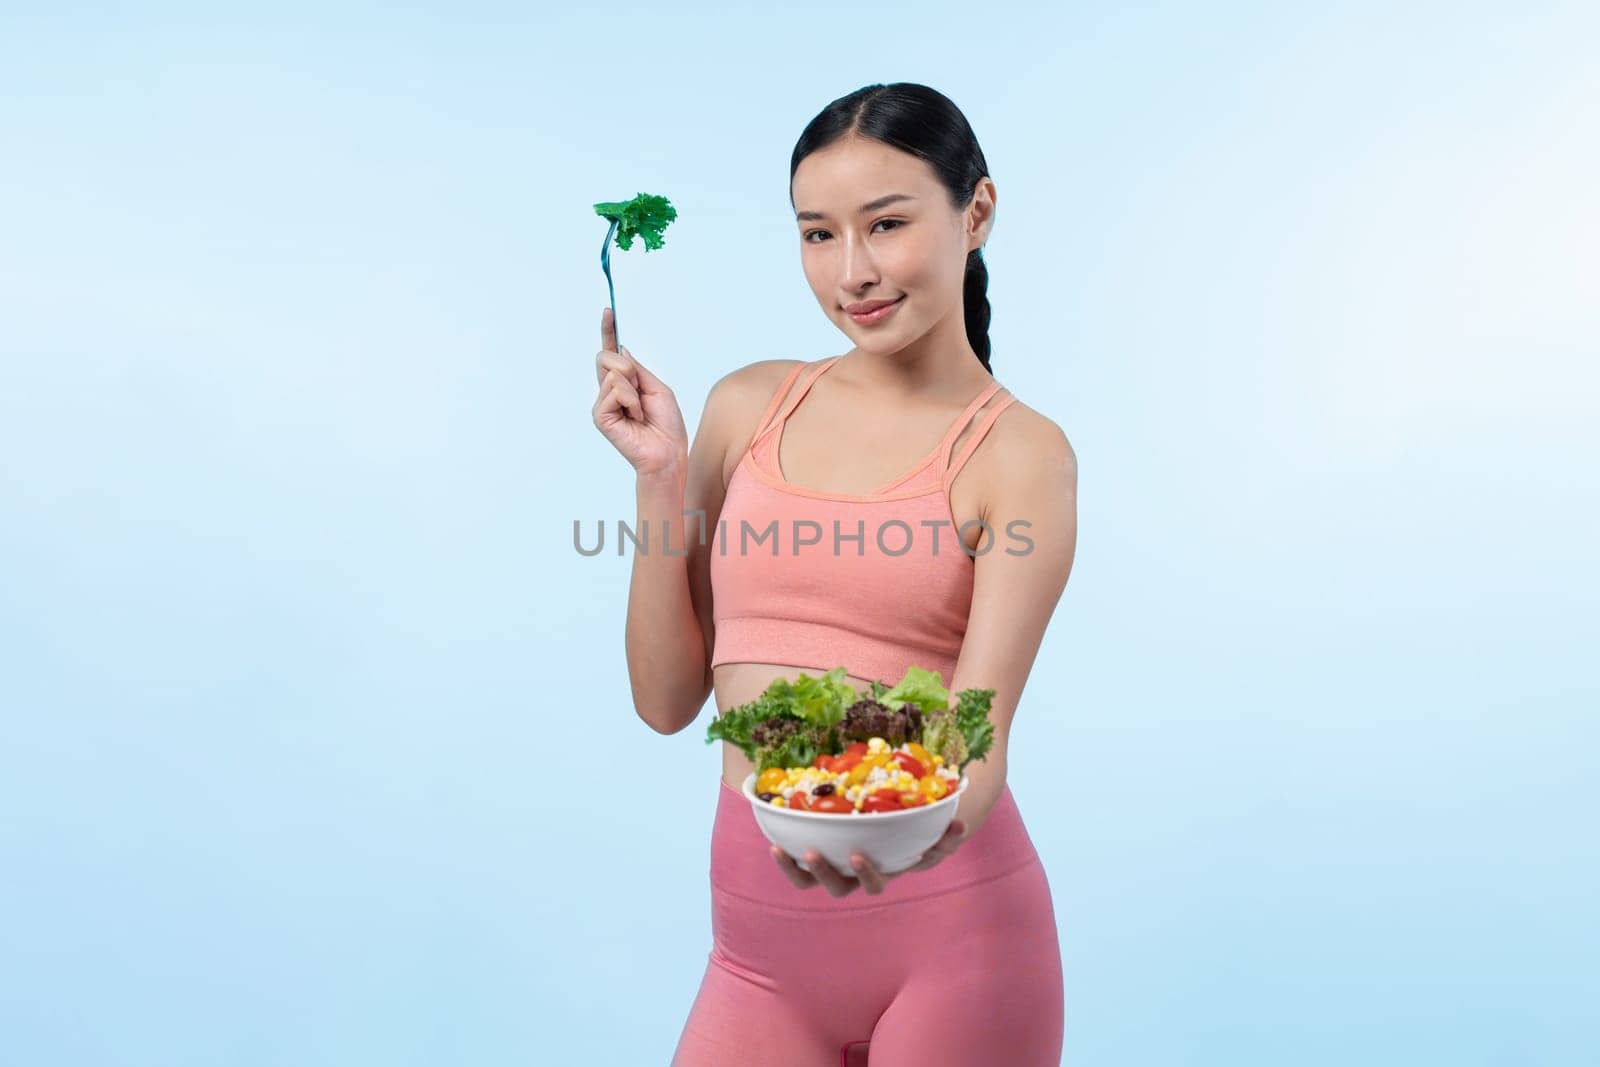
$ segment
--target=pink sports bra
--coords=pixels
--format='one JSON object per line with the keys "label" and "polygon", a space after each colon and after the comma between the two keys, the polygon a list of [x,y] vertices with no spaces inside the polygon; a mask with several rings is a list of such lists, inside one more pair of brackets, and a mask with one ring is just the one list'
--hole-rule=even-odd
{"label": "pink sports bra", "polygon": [[[790,665],[819,673],[843,665],[849,675],[896,684],[911,663],[937,673],[950,685],[965,634],[973,587],[974,563],[957,532],[948,494],[953,481],[1004,409],[1017,399],[1009,392],[981,417],[957,457],[948,460],[955,442],[978,410],[1003,387],[996,380],[975,397],[932,452],[911,471],[867,494],[831,493],[793,485],[784,478],[777,457],[783,425],[818,378],[843,356],[799,364],[790,372],[764,412],[757,433],[732,474],[712,542],[710,567],[715,635],[711,666],[744,661]],[[799,388],[787,393],[798,377],[809,371]]]}

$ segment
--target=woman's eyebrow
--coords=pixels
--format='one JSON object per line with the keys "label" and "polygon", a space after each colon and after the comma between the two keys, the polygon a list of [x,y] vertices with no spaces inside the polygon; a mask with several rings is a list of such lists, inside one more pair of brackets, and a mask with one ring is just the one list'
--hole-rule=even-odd
{"label": "woman's eyebrow", "polygon": [[[864,204],[858,209],[858,213],[865,213],[879,209],[889,204],[904,200],[915,200],[916,198],[907,194],[892,193]],[[826,214],[810,211],[798,211],[796,215],[796,221],[813,220],[825,220]]]}

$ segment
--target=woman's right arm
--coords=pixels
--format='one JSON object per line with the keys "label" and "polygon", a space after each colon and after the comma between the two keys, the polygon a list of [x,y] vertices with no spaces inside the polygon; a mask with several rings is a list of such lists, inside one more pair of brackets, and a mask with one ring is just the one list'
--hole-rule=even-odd
{"label": "woman's right arm", "polygon": [[[626,629],[627,662],[636,712],[653,730],[672,735],[692,724],[713,690],[711,659],[715,637],[709,569],[712,543],[724,496],[723,469],[727,452],[726,377],[711,388],[688,457],[658,474],[637,475],[638,529],[650,531],[648,555],[636,549],[630,589]],[[670,529],[670,554],[662,550],[661,531],[664,520]]]}
{"label": "woman's right arm", "polygon": [[635,713],[654,730],[667,735],[683,730],[695,720],[713,689],[710,662],[714,641],[709,566],[713,535],[724,496],[723,467],[728,453],[729,427],[737,414],[740,400],[728,397],[740,372],[723,377],[710,390],[692,448],[686,444],[687,435],[672,391],[624,348],[617,350],[609,307],[602,314],[602,348],[596,360],[601,392],[594,409],[595,424],[634,467],[636,480],[636,537],[625,628],[626,655]]}

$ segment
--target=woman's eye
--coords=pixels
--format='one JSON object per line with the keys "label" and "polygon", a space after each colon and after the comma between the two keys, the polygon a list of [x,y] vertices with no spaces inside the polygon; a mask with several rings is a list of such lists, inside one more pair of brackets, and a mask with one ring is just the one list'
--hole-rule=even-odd
{"label": "woman's eye", "polygon": [[[827,234],[829,231],[819,230],[812,230],[806,232],[803,236],[803,240],[813,243],[819,243],[811,239],[818,234]],[[901,220],[891,219],[881,219],[874,226],[886,224],[891,224],[897,227],[903,224]]]}

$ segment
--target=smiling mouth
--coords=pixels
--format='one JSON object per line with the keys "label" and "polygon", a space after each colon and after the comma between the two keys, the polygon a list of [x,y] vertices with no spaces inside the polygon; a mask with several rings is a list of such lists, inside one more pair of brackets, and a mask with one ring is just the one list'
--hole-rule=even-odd
{"label": "smiling mouth", "polygon": [[859,323],[872,323],[886,316],[906,298],[903,296],[866,312],[847,312],[853,320]]}

